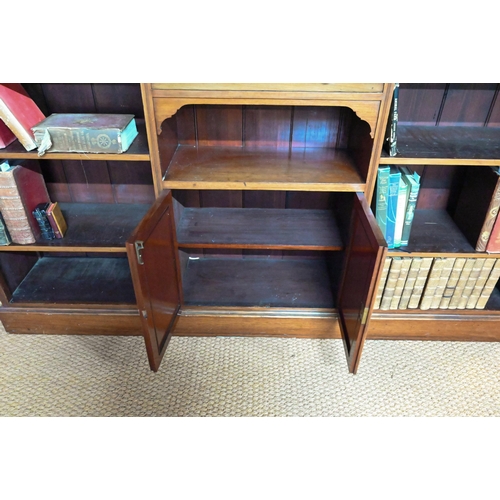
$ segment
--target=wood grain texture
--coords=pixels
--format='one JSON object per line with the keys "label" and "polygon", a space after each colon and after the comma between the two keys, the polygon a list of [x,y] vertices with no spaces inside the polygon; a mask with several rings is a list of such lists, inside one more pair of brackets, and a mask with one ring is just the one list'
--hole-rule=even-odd
{"label": "wood grain texture", "polygon": [[209,208],[207,209],[184,209],[182,217],[177,226],[177,239],[180,247],[203,248],[217,247],[222,248],[292,249],[331,250],[341,250],[343,246],[333,212],[324,210],[276,209],[239,209]]}
{"label": "wood grain texture", "polygon": [[163,187],[175,189],[204,189],[281,190],[354,191],[363,191],[364,183],[349,155],[345,151],[317,149],[319,148],[293,150],[290,155],[288,150],[282,151],[249,150],[242,148],[201,148],[179,147],[164,178]]}

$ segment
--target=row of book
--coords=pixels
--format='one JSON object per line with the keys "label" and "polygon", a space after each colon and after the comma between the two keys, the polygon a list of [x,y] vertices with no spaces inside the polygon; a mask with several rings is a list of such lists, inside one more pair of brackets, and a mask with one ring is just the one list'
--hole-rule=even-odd
{"label": "row of book", "polygon": [[387,243],[389,249],[398,248],[408,244],[420,187],[420,177],[416,172],[412,172],[405,166],[380,166],[377,175],[376,201],[375,210],[376,219]]}
{"label": "row of book", "polygon": [[421,257],[388,257],[385,261],[380,282],[375,301],[375,309],[386,310],[419,309],[423,310],[436,309],[484,309],[500,277],[500,260],[492,258],[477,258],[447,257],[443,258]]}
{"label": "row of book", "polygon": [[0,164],[0,245],[7,245],[11,243],[24,244],[34,243],[40,239],[50,240],[63,237],[67,228],[66,222],[57,202],[52,202],[49,197],[43,176],[36,166],[25,166],[19,163],[11,164],[6,160]]}

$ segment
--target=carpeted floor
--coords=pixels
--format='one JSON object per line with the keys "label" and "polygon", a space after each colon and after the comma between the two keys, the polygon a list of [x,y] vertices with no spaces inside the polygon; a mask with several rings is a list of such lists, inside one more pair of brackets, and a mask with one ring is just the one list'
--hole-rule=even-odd
{"label": "carpeted floor", "polygon": [[341,340],[246,338],[173,338],[159,372],[155,374],[149,370],[143,339],[134,337],[28,336],[9,335],[2,329],[0,333],[0,416],[500,416],[500,344],[398,341],[370,341],[366,343],[358,375],[348,374]]}

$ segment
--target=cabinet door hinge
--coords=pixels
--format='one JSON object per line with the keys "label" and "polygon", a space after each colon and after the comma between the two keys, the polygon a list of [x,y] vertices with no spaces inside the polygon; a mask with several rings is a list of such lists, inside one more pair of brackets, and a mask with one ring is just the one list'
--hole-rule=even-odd
{"label": "cabinet door hinge", "polygon": [[144,246],[143,241],[137,241],[134,243],[136,254],[137,260],[139,265],[144,265],[144,263],[141,252],[144,248]]}
{"label": "cabinet door hinge", "polygon": [[365,307],[362,314],[361,321],[361,325],[365,325],[366,323],[369,311],[369,308],[367,307]]}

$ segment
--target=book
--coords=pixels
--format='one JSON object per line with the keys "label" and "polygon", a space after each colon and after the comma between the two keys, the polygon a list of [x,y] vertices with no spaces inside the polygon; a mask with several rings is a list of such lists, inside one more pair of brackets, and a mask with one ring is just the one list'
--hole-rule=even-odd
{"label": "book", "polygon": [[376,205],[376,219],[384,237],[386,240],[387,212],[387,203],[390,166],[379,166],[377,173]]}
{"label": "book", "polygon": [[466,261],[466,258],[456,258],[443,294],[439,307],[441,309],[448,309],[456,287],[460,278],[461,273]]}
{"label": "book", "polygon": [[134,115],[128,114],[70,114],[54,113],[32,128],[38,148],[38,153],[40,157],[46,152],[112,153],[120,154],[127,151],[133,141],[137,137],[138,133]]}
{"label": "book", "polygon": [[477,167],[466,170],[464,180],[453,217],[454,221],[476,251],[485,251],[490,238],[491,232],[495,223],[500,205],[500,167]]}
{"label": "book", "polygon": [[398,108],[399,104],[399,83],[396,83],[394,89],[389,116],[389,120],[386,132],[385,148],[387,152],[390,156],[396,156],[397,152],[397,130],[399,110]]}
{"label": "book", "polygon": [[401,246],[405,246],[408,245],[412,225],[416,208],[420,186],[420,178],[419,174],[415,172],[411,173],[407,166],[400,167],[402,176],[408,187],[408,191],[404,222],[401,240]]}
{"label": "book", "polygon": [[0,118],[0,149],[3,149],[16,140],[16,136],[14,134]]}
{"label": "book", "polygon": [[390,257],[386,257],[383,267],[379,284],[377,291],[374,305],[374,309],[379,309],[380,307],[381,301],[385,287],[387,278],[391,264],[392,259]]}
{"label": "book", "polygon": [[410,299],[408,303],[408,309],[415,309],[419,308],[420,302],[421,297],[424,290],[429,272],[432,264],[433,258],[429,257],[423,257],[421,263],[417,277],[414,285]]}
{"label": "book", "polygon": [[403,257],[399,274],[389,308],[391,310],[396,310],[399,308],[399,304],[402,294],[408,276],[410,265],[411,267],[412,258],[407,257]]}
{"label": "book", "polygon": [[395,233],[397,209],[398,202],[399,186],[401,174],[397,167],[392,167],[391,165],[390,170],[388,188],[387,207],[386,230],[385,238],[389,249],[395,248],[395,240],[394,242]]}
{"label": "book", "polygon": [[0,84],[0,118],[14,134],[27,151],[31,151],[37,147],[31,128],[43,120],[45,116],[25,90],[20,84],[13,83],[11,84]]}
{"label": "book", "polygon": [[63,238],[65,233],[67,229],[67,224],[57,201],[53,203],[51,203],[47,209],[46,215],[51,226],[57,239]]}
{"label": "book", "polygon": [[402,263],[402,259],[399,257],[394,257],[391,264],[385,287],[381,301],[380,310],[389,310],[391,304],[392,298],[394,294],[396,285],[400,272]]}
{"label": "book", "polygon": [[475,287],[481,271],[483,266],[486,259],[482,258],[476,258],[468,278],[463,289],[457,305],[457,309],[465,309],[469,299]]}
{"label": "book", "polygon": [[495,259],[484,259],[484,263],[480,272],[473,289],[467,301],[465,309],[475,309],[478,301],[485,285],[489,277],[495,263]]}
{"label": "book", "polygon": [[10,244],[12,240],[11,240],[9,232],[5,224],[5,222],[1,214],[0,215],[0,245],[5,246]]}
{"label": "book", "polygon": [[54,232],[47,218],[46,211],[50,203],[46,202],[45,203],[41,203],[36,206],[32,213],[36,220],[40,228],[41,238],[47,240],[51,240],[55,238]]}
{"label": "book", "polygon": [[394,237],[394,247],[398,249],[401,245],[401,241],[406,210],[408,189],[408,186],[401,175],[399,182],[398,197],[397,202],[396,215],[396,219]]}
{"label": "book", "polygon": [[13,242],[20,244],[34,243],[40,236],[40,229],[36,220],[32,213],[38,204],[50,202],[44,179],[37,165],[26,165],[19,164],[11,165],[6,161],[0,167],[0,209]]}
{"label": "book", "polygon": [[474,258],[467,258],[463,267],[459,278],[452,296],[449,304],[447,309],[457,309],[464,289],[467,282],[471,273],[476,259]]}
{"label": "book", "polygon": [[431,308],[432,301],[441,276],[442,271],[444,264],[444,259],[440,258],[435,258],[432,265],[425,288],[423,291],[420,305],[420,309],[427,310]]}
{"label": "book", "polygon": [[430,309],[437,309],[440,307],[441,301],[445,291],[447,285],[455,262],[455,258],[443,258],[443,266],[441,272],[438,283],[435,290],[434,295],[431,302]]}
{"label": "book", "polygon": [[422,261],[422,258],[418,257],[413,257],[408,274],[399,303],[398,309],[407,309],[416,281]]}
{"label": "book", "polygon": [[500,259],[495,259],[495,263],[493,268],[491,272],[481,293],[476,305],[476,309],[484,309],[497,283],[500,278]]}

